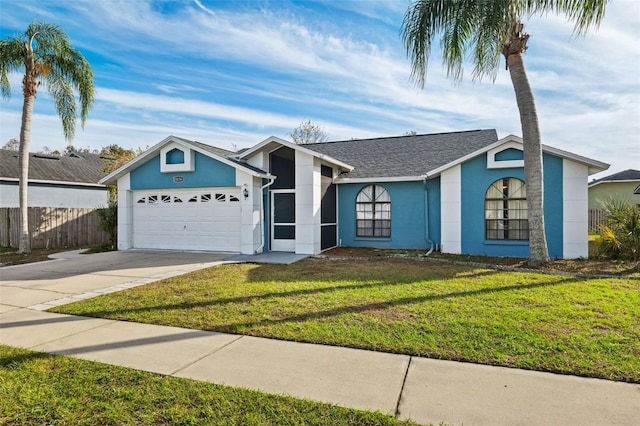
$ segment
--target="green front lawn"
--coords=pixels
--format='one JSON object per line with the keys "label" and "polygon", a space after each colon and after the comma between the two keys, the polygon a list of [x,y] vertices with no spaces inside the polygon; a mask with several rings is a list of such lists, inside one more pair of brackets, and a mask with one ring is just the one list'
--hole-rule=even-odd
{"label": "green front lawn", "polygon": [[428,357],[457,360],[634,382],[640,382],[640,281],[626,278],[587,279],[568,276],[500,271],[472,266],[404,259],[376,258],[370,260],[307,259],[288,266],[237,264],[216,267],[118,293],[114,293],[54,309],[59,312],[189,328],[360,348]]}
{"label": "green front lawn", "polygon": [[0,345],[0,425],[33,425],[37,424],[82,425],[282,425],[379,425],[415,424],[411,422],[399,422],[387,415],[350,409],[293,398],[265,394],[259,392],[170,377],[82,360],[39,353]]}

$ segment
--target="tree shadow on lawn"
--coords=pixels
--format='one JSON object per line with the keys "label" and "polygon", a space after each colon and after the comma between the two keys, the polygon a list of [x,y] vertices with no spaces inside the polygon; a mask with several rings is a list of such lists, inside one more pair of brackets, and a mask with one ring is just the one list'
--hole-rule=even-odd
{"label": "tree shadow on lawn", "polygon": [[[365,303],[334,308],[278,318],[263,318],[259,320],[217,325],[210,327],[203,327],[202,330],[236,333],[243,328],[252,328],[290,322],[302,322],[338,316],[345,314],[384,310],[390,308],[446,299],[471,297],[504,292],[526,290],[574,283],[584,281],[578,277],[562,276],[553,281],[527,284],[515,284],[506,286],[486,288],[440,294],[433,294],[411,297],[404,297],[386,301]],[[184,310],[213,307],[231,304],[245,303],[257,300],[273,298],[282,298],[318,294],[331,292],[404,285],[412,281],[402,282],[382,282],[336,286],[265,293],[261,294],[187,303],[176,303],[164,305],[149,306],[126,309],[119,308],[108,310],[82,312],[82,315],[102,317],[159,311]],[[501,273],[501,271],[483,270],[464,276],[470,278]]]}
{"label": "tree shadow on lawn", "polygon": [[406,297],[383,302],[376,302],[347,306],[274,319],[270,318],[264,318],[257,321],[249,321],[238,323],[223,324],[210,329],[210,331],[219,331],[234,332],[241,328],[251,328],[271,325],[289,322],[303,322],[311,320],[316,320],[353,313],[362,313],[370,311],[378,311],[394,307],[441,300],[453,298],[463,298],[510,291],[528,290],[533,289],[573,283],[582,281],[582,279],[574,277],[563,277],[551,282],[536,283],[528,284],[519,284],[501,287],[455,292],[443,294],[429,295],[414,297]]}
{"label": "tree shadow on lawn", "polygon": [[46,353],[40,352],[26,351],[21,349],[5,346],[7,347],[0,347],[0,369],[14,370],[20,368],[21,364],[29,362],[33,360],[49,358],[52,356]]}
{"label": "tree shadow on lawn", "polygon": [[[175,303],[124,309],[120,308],[108,310],[98,310],[82,312],[82,315],[94,317],[108,317],[111,315],[116,315],[140,313],[146,313],[156,311],[184,310],[187,309],[211,307],[235,304],[248,303],[257,300],[275,298],[283,298],[352,290],[358,290],[370,288],[376,288],[401,286],[415,282],[415,279],[409,279],[389,281],[373,281],[370,278],[369,282],[362,284],[340,285],[281,291],[242,296],[195,302],[179,302]],[[494,270],[481,270],[465,275],[464,278],[475,278],[497,274],[502,272]],[[262,272],[256,277],[250,273],[249,282],[265,282],[265,276]],[[421,281],[441,279],[441,277],[430,277],[428,278],[422,278]],[[274,267],[270,265],[260,266],[255,269],[268,268]],[[309,281],[309,280],[301,278],[296,281]],[[282,285],[286,285],[285,281]]]}

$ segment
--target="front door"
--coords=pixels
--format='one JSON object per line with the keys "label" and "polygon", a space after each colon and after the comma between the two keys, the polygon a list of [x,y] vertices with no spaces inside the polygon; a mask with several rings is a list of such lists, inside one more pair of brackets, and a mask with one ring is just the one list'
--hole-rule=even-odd
{"label": "front door", "polygon": [[295,252],[295,191],[284,189],[282,190],[275,190],[271,191],[271,251]]}

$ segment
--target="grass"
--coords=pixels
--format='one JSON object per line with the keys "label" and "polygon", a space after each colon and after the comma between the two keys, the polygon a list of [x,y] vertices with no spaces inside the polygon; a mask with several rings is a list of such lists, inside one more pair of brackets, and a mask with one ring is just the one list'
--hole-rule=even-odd
{"label": "grass", "polygon": [[640,383],[640,281],[622,278],[591,279],[535,273],[506,272],[466,265],[391,258],[377,258],[372,260],[307,259],[287,266],[273,265],[229,264],[53,309],[58,312],[123,320],[350,347],[437,358],[579,375]]}
{"label": "grass", "polygon": [[0,247],[0,266],[8,266],[49,260],[48,256],[55,253],[72,250],[72,248],[39,249],[33,249],[31,253],[27,253],[17,254],[17,248],[9,247]]}
{"label": "grass", "polygon": [[260,392],[165,376],[71,358],[44,354],[0,345],[0,424],[9,425],[44,424],[103,425],[156,425],[160,424],[183,425],[379,425],[414,425],[412,421],[399,422],[385,414],[362,411],[287,397],[265,394]]}

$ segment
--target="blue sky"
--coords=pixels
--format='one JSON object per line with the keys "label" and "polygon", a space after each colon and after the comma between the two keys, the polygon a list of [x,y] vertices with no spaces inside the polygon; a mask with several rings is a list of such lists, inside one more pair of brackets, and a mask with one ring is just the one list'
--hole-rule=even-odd
{"label": "blue sky", "polygon": [[[2,0],[0,7],[0,34],[2,38],[24,30],[33,19],[60,25],[92,64],[95,73],[96,101],[84,129],[77,128],[74,146],[97,148],[113,143],[129,148],[152,146],[170,134],[230,149],[249,147],[272,135],[285,138],[302,121],[308,119],[322,126],[332,140],[398,135],[411,131],[427,133],[495,128],[500,137],[521,133],[513,89],[503,61],[496,81],[472,82],[470,66],[466,66],[463,82],[456,84],[445,76],[437,49],[432,55],[425,90],[418,90],[409,79],[410,67],[398,32],[409,0],[309,1],[119,0]],[[525,61],[538,106],[543,143],[612,164],[610,169],[599,176],[630,168],[640,169],[640,3],[636,0],[613,0],[598,31],[581,38],[574,38],[571,26],[558,16],[525,20],[526,30],[531,36]],[[59,120],[45,91],[41,90],[35,103],[31,150],[66,147]],[[0,113],[0,144],[18,136],[22,103],[20,74],[11,75],[12,98],[2,101]]]}

